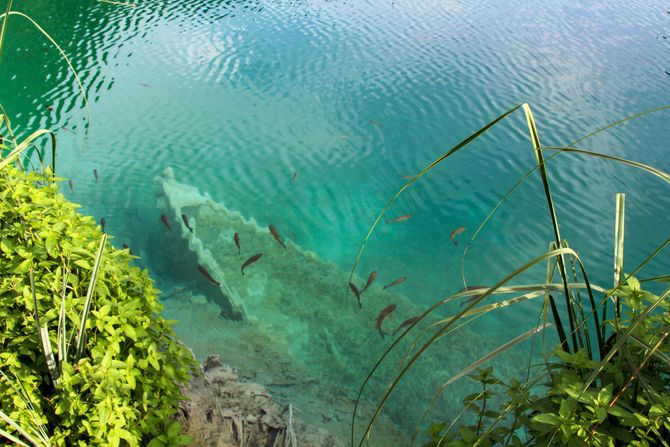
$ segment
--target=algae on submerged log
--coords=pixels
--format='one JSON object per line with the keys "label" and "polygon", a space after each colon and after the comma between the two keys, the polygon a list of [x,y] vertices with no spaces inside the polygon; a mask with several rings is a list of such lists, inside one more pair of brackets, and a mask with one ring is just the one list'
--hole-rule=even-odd
{"label": "algae on submerged log", "polygon": [[[249,219],[176,180],[170,168],[156,178],[158,206],[179,229],[165,232],[167,250],[172,250],[176,273],[183,268],[182,259],[189,255],[194,260],[190,270],[196,271],[197,264],[204,265],[221,286],[207,297],[221,307],[219,313],[197,293],[183,292],[166,301],[166,312],[183,322],[178,329],[181,336],[201,358],[215,352],[255,380],[267,385],[284,403],[293,402],[313,419],[305,421],[322,425],[339,437],[346,438],[356,390],[379,356],[392,341],[392,337],[381,338],[375,324],[382,310],[395,303],[397,309],[383,320],[383,327],[388,334],[407,319],[426,310],[401,293],[401,288],[382,289],[381,280],[374,283],[362,294],[362,308],[344,301],[348,275],[335,264],[322,260],[313,252],[305,250],[289,239],[284,241],[286,248],[278,244],[266,225],[260,225],[253,218]],[[398,395],[400,404],[387,407],[385,412],[389,417],[377,433],[394,431],[396,445],[404,437],[424,408],[443,377],[476,359],[470,343],[493,348],[497,340],[483,339],[476,333],[465,327],[446,349],[434,349],[417,366],[416,373]],[[437,400],[438,408],[457,413],[461,408],[461,397],[448,395]],[[404,350],[399,348],[393,353],[386,373],[391,373],[401,361]],[[254,253],[263,253],[263,257],[241,274],[240,266]],[[228,316],[228,309],[238,309],[242,319],[235,321]],[[384,378],[374,381],[374,393],[383,391]],[[438,319],[434,317],[427,319],[414,333]],[[372,408],[373,394],[363,404],[368,411]],[[233,239],[236,232],[240,240],[241,255]],[[186,214],[192,231],[185,226],[181,214]],[[354,282],[362,286],[366,279],[354,278]],[[278,228],[279,233],[288,233],[290,229]]]}

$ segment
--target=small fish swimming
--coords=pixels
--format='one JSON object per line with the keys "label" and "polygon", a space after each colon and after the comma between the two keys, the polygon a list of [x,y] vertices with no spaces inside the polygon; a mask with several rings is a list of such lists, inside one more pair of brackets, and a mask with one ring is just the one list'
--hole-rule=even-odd
{"label": "small fish swimming", "polygon": [[351,282],[349,282],[349,286],[352,291],[354,294],[358,302],[359,306],[359,308],[363,308],[362,307],[360,292],[356,286],[356,285]]}
{"label": "small fish swimming", "polygon": [[181,216],[184,223],[187,229],[192,233],[193,233],[193,229],[191,228],[189,224],[188,217],[183,213],[182,212]]}
{"label": "small fish swimming", "polygon": [[160,218],[163,223],[167,228],[168,230],[172,230],[171,225],[170,225],[168,216],[164,214],[162,214]]}
{"label": "small fish swimming", "polygon": [[386,289],[397,285],[402,283],[406,281],[407,278],[405,277],[400,277],[389,284],[384,286],[383,289]]}
{"label": "small fish swimming", "polygon": [[361,293],[365,292],[365,291],[375,280],[377,276],[377,275],[376,271],[373,271],[369,276],[367,282],[365,286],[360,292]]}
{"label": "small fish swimming", "polygon": [[385,333],[382,329],[382,323],[384,319],[396,309],[396,305],[395,304],[391,304],[386,307],[380,311],[376,324],[376,328],[379,332],[382,339],[385,337]]}
{"label": "small fish swimming", "polygon": [[233,239],[235,244],[238,249],[238,256],[241,252],[240,245],[240,240],[239,235],[236,231],[233,236]]}
{"label": "small fish swimming", "polygon": [[153,88],[153,86],[149,84],[142,82],[140,82],[139,85],[146,88]]}
{"label": "small fish swimming", "polygon": [[52,105],[47,104],[46,106],[45,104],[45,108],[49,111],[53,111],[54,109]]}
{"label": "small fish swimming", "polygon": [[408,326],[419,320],[420,316],[416,316],[410,318],[406,320],[397,327],[393,333],[393,335],[394,335],[403,328]]}
{"label": "small fish swimming", "polygon": [[295,171],[293,174],[291,181],[291,185],[293,185],[296,180],[298,176],[298,171]]}
{"label": "small fish swimming", "polygon": [[69,179],[68,181],[68,185],[71,191],[73,191],[73,183],[72,179]]}
{"label": "small fish swimming", "polygon": [[404,175],[400,177],[403,179],[410,179],[414,177],[412,176],[408,175]]}
{"label": "small fish swimming", "polygon": [[283,248],[287,249],[286,245],[284,243],[281,239],[281,237],[278,232],[276,228],[271,224],[269,225],[268,226],[269,230],[272,235],[279,244],[283,246]]}
{"label": "small fish swimming", "polygon": [[93,173],[97,184],[99,177],[97,169],[93,169]]}
{"label": "small fish swimming", "polygon": [[105,233],[106,224],[106,220],[104,217],[100,219],[100,222],[102,233]]}
{"label": "small fish swimming", "polygon": [[411,214],[406,214],[395,218],[386,220],[387,225],[388,224],[391,223],[404,221],[409,219],[411,218]]}
{"label": "small fish swimming", "polygon": [[127,250],[128,250],[129,254],[131,255],[133,254],[131,249],[130,248],[127,244],[123,244],[123,248]]}
{"label": "small fish swimming", "polygon": [[210,274],[203,266],[199,265],[198,264],[198,269],[200,272],[206,279],[215,284],[220,287],[220,283],[213,278]]}
{"label": "small fish swimming", "polygon": [[380,128],[383,128],[383,125],[371,118],[369,118],[368,121],[371,124]]}
{"label": "small fish swimming", "polygon": [[[471,285],[473,286],[468,286],[461,289],[456,293],[459,293],[480,289],[486,289],[489,287],[485,286],[477,285]],[[462,306],[470,303],[476,300],[481,296],[480,294],[476,294],[471,296],[464,300],[459,304],[459,307],[463,307]]]}
{"label": "small fish swimming", "polygon": [[454,245],[458,245],[458,241],[454,238],[460,234],[465,232],[466,231],[466,227],[462,226],[456,228],[452,231],[450,235],[450,239]]}
{"label": "small fish swimming", "polygon": [[263,255],[263,253],[257,253],[249,258],[247,261],[245,261],[241,267],[241,272],[243,276],[244,274],[244,269],[259,260]]}

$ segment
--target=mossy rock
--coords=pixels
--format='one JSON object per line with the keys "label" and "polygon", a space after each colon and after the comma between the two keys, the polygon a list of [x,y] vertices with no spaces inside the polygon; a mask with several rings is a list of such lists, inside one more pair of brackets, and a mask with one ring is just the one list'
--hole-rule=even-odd
{"label": "mossy rock", "polygon": [[[24,173],[11,166],[0,172],[0,371],[0,408],[30,434],[35,434],[40,426],[52,445],[179,445],[187,442],[171,419],[181,399],[180,384],[188,381],[196,366],[191,353],[175,340],[169,322],[159,315],[162,308],[148,273],[130,265],[133,258],[126,250],[117,250],[108,243],[104,249],[85,332],[86,342],[83,357],[75,362],[76,340],[86,296],[102,234],[92,218],[76,212],[77,205],[68,201],[60,194],[54,180],[37,173]],[[56,381],[51,377],[37,329],[30,278],[32,270],[40,324],[46,326],[55,357],[59,358],[57,333],[60,307],[64,301],[67,357],[55,366],[60,378]],[[20,438],[16,431],[4,424],[2,428]]]}

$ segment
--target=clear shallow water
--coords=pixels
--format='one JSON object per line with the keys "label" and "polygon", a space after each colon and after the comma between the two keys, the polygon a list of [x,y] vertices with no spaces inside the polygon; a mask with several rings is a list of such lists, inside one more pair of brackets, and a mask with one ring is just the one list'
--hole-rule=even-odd
{"label": "clear shallow water", "polygon": [[[135,9],[85,1],[59,9],[49,2],[15,2],[14,7],[34,16],[61,44],[79,71],[89,96],[92,119],[88,144],[82,154],[83,109],[73,80],[53,49],[19,18],[12,19],[0,69],[0,100],[21,133],[46,125],[59,130],[59,174],[73,178],[74,190],[66,194],[98,218],[103,217],[119,245],[128,242],[165,291],[182,285],[180,273],[165,240],[154,198],[153,177],[171,165],[179,178],[265,226],[269,222],[321,257],[349,270],[365,232],[384,203],[403,183],[402,176],[416,173],[439,154],[515,104],[529,101],[534,110],[544,144],[562,145],[612,121],[649,108],[670,103],[670,15],[662,2],[476,2],[240,2],[146,2]],[[508,188],[535,163],[522,115],[517,114],[412,187],[389,211],[389,217],[412,213],[408,221],[381,226],[370,241],[360,269],[361,277],[376,269],[382,283],[407,275],[402,291],[420,306],[460,289],[461,248],[448,241],[453,228],[466,225],[468,237]],[[553,160],[550,173],[564,236],[580,251],[594,280],[605,285],[611,280],[614,193],[624,190],[628,195],[626,264],[630,270],[667,236],[668,187],[644,173],[602,161],[566,155]],[[540,181],[535,175],[502,207],[469,252],[465,271],[470,282],[489,284],[545,249],[551,236]],[[648,163],[668,171],[668,111],[626,124],[583,143],[586,147]],[[534,320],[534,305],[486,323],[489,337]],[[669,271],[670,258],[664,254],[648,269],[648,276]],[[184,337],[198,338],[197,326],[185,329]],[[94,167],[101,175],[97,183],[92,175]]]}

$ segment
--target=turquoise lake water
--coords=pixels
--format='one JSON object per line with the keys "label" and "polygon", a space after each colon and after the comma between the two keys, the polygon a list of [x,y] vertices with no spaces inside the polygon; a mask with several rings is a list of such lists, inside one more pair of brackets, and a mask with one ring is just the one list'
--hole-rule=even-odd
{"label": "turquoise lake water", "polygon": [[[21,136],[44,126],[58,131],[58,174],[72,179],[73,189],[63,186],[64,193],[97,219],[104,217],[117,245],[128,244],[165,292],[190,288],[207,295],[202,277],[183,273],[188,268],[168,242],[156,203],[154,177],[172,166],[177,179],[265,226],[273,223],[285,237],[348,273],[366,232],[385,203],[406,181],[442,153],[517,103],[531,103],[543,144],[562,146],[618,119],[670,103],[670,13],[661,1],[380,1],[151,1],[138,1],[136,9],[86,0],[62,6],[47,1],[14,1],[13,8],[33,16],[63,48],[78,71],[90,101],[90,132],[83,152],[85,113],[75,80],[52,46],[21,17],[12,16],[0,66],[0,100]],[[536,163],[523,115],[519,111],[407,190],[393,205],[384,219],[410,214],[406,221],[380,225],[369,241],[357,274],[364,279],[375,269],[381,284],[408,277],[396,290],[420,308],[461,289],[461,258],[466,242],[503,194]],[[549,172],[563,236],[580,252],[593,281],[608,288],[612,279],[615,192],[627,193],[626,270],[631,270],[667,237],[668,186],[649,174],[601,160],[563,153],[550,163]],[[464,265],[469,284],[491,284],[546,249],[553,236],[539,175],[532,175],[496,214],[471,247]],[[670,112],[664,111],[625,124],[581,143],[583,147],[669,169]],[[539,304],[527,303],[480,324],[476,332],[486,339],[505,340],[534,325]],[[199,314],[166,299],[166,315],[184,322],[177,330],[199,357],[223,351],[206,337]],[[410,432],[415,406],[390,412],[393,423]],[[670,256],[662,253],[640,276],[668,273]],[[264,381],[249,364],[237,364],[242,376]],[[345,417],[325,422],[335,432],[349,423]],[[457,246],[449,240],[453,228],[466,227]],[[543,282],[544,265],[525,277],[534,282]],[[303,399],[300,389],[283,397],[286,402]],[[320,424],[312,410],[301,417]],[[359,383],[343,383],[345,395]],[[467,338],[460,343],[475,346],[479,340]],[[313,373],[326,365],[308,365]]]}

